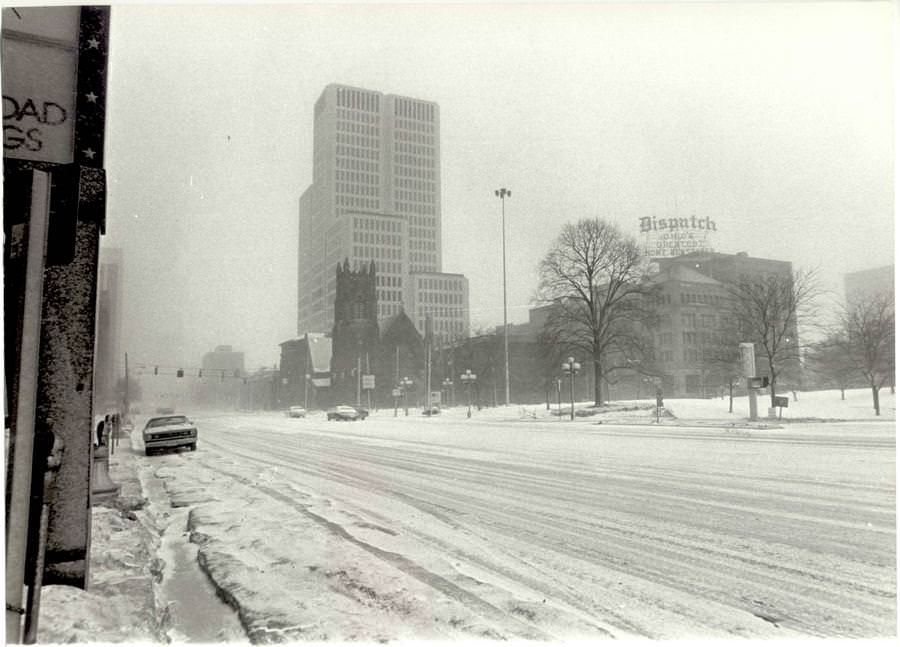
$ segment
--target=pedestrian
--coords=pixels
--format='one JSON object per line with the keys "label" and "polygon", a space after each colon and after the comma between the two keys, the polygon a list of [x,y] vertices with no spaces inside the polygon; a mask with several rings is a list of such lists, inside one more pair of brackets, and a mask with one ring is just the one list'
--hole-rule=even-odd
{"label": "pedestrian", "polygon": [[105,424],[105,420],[101,419],[98,423],[96,429],[96,445],[101,446],[105,445],[104,438]]}

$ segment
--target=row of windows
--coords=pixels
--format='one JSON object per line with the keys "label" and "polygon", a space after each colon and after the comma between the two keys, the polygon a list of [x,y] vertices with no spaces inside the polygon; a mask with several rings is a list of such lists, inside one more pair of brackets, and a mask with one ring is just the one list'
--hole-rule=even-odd
{"label": "row of windows", "polygon": [[[686,328],[695,328],[699,327],[706,328],[712,328],[716,326],[716,316],[713,314],[681,313],[682,326]],[[723,318],[723,326],[724,324],[724,316]]]}
{"label": "row of windows", "polygon": [[724,298],[713,294],[682,293],[680,295],[682,304],[691,303],[698,303],[710,305],[719,305]]}
{"label": "row of windows", "polygon": [[377,160],[379,159],[379,152],[376,150],[352,147],[341,144],[335,144],[335,152],[336,156],[342,156],[350,158]]}
{"label": "row of windows", "polygon": [[653,300],[654,301],[654,305],[658,306],[667,305],[671,304],[671,294],[660,294],[656,296]]}
{"label": "row of windows", "polygon": [[338,157],[335,161],[336,168],[343,169],[348,169],[357,171],[361,171],[379,174],[379,162],[370,162],[352,158]]}
{"label": "row of windows", "polygon": [[395,209],[397,212],[409,214],[436,214],[436,208],[434,204],[409,203],[397,200],[395,203]]}
{"label": "row of windows", "polygon": [[378,290],[377,292],[379,301],[393,301],[397,302],[402,301],[402,292],[398,290]]}
{"label": "row of windows", "polygon": [[365,112],[338,107],[336,111],[337,118],[340,119],[358,122],[377,123],[379,119],[379,115]]}
{"label": "row of windows", "polygon": [[672,345],[673,341],[673,333],[664,333],[656,336],[657,347],[667,347]]}
{"label": "row of windows", "polygon": [[[436,263],[436,257],[432,254],[416,252],[410,252],[410,272],[420,272],[433,271],[433,268]],[[420,262],[423,265],[419,265]]]}
{"label": "row of windows", "polygon": [[415,179],[411,179],[395,176],[394,181],[394,186],[398,188],[412,189],[414,190],[434,192],[436,190],[436,186],[434,182]]}
{"label": "row of windows", "polygon": [[354,256],[359,259],[377,259],[402,260],[402,251],[396,247],[388,248],[368,246],[353,246]]}
{"label": "row of windows", "polygon": [[336,182],[336,191],[341,194],[348,195],[366,196],[375,197],[379,197],[379,190],[377,186],[372,186],[341,182]]}
{"label": "row of windows", "polygon": [[434,105],[397,97],[394,103],[394,115],[401,117],[405,117],[422,121],[434,121]]}
{"label": "row of windows", "polygon": [[395,234],[381,233],[361,231],[353,231],[353,241],[357,243],[375,244],[382,245],[390,245],[398,247],[401,245],[401,240],[399,235]]}
{"label": "row of windows", "polygon": [[402,287],[402,278],[399,276],[376,274],[376,285],[381,286],[398,287]]}
{"label": "row of windows", "polygon": [[444,278],[420,277],[417,280],[417,288],[420,290],[439,290],[443,291],[450,290],[458,290],[462,288],[461,280]]}
{"label": "row of windows", "polygon": [[386,304],[379,304],[379,317],[385,317],[392,316],[399,313],[403,304],[397,303],[388,303]]}
{"label": "row of windows", "polygon": [[423,168],[403,166],[396,164],[393,165],[394,176],[399,177],[408,177],[434,180],[436,179],[436,175],[435,171],[429,168]]}
{"label": "row of windows", "polygon": [[336,126],[336,130],[340,132],[347,132],[375,137],[379,136],[379,128],[376,126],[348,121],[338,119]]}
{"label": "row of windows", "polygon": [[408,141],[420,144],[425,144],[432,146],[435,144],[434,137],[430,135],[406,132],[402,130],[395,130],[395,138],[402,141]]}
{"label": "row of windows", "polygon": [[429,156],[433,158],[435,154],[435,150],[433,146],[410,144],[403,143],[394,141],[395,159],[398,155],[397,154],[409,153],[420,156]]}
{"label": "row of windows", "polygon": [[355,229],[373,231],[402,232],[402,222],[394,220],[369,219],[353,217],[353,225]]}
{"label": "row of windows", "polygon": [[342,207],[349,208],[366,209],[377,210],[380,204],[379,200],[366,198],[341,195],[336,196],[336,204]]}
{"label": "row of windows", "polygon": [[457,293],[439,292],[420,292],[418,295],[418,300],[424,303],[446,304],[451,305],[458,305],[463,303],[461,294]]}
{"label": "row of windows", "polygon": [[371,185],[377,185],[379,179],[377,175],[362,172],[354,171],[335,170],[335,179],[338,181],[343,181],[368,184]]}
{"label": "row of windows", "polygon": [[337,88],[337,106],[372,112],[378,112],[380,109],[380,97],[379,95],[348,88]]}
{"label": "row of windows", "polygon": [[396,200],[409,201],[416,203],[425,204],[433,202],[435,199],[435,193],[425,193],[402,190],[396,190],[394,193]]}
{"label": "row of windows", "polygon": [[336,136],[336,141],[340,144],[348,144],[361,147],[368,149],[379,149],[379,140],[375,138],[351,134],[344,134],[338,133]]}
{"label": "row of windows", "polygon": [[[412,227],[422,227],[433,228],[436,224],[436,218],[433,217],[412,215],[407,219]],[[422,230],[410,229],[411,235],[423,237],[427,237],[433,229],[429,229],[428,231]]]}
{"label": "row of windows", "polygon": [[[396,165],[404,165],[409,167],[426,168],[430,168],[436,165],[436,159],[433,157],[423,157],[406,154],[396,154],[392,157]],[[398,175],[407,175],[410,173],[403,173],[403,169],[395,166],[395,173]]]}
{"label": "row of windows", "polygon": [[426,240],[415,239],[411,239],[410,242],[411,248],[416,250],[433,251],[437,251],[436,244],[434,241]]}
{"label": "row of windows", "polygon": [[395,128],[402,128],[407,130],[431,133],[435,133],[435,126],[431,123],[425,123],[418,121],[413,121],[400,118],[395,119]]}

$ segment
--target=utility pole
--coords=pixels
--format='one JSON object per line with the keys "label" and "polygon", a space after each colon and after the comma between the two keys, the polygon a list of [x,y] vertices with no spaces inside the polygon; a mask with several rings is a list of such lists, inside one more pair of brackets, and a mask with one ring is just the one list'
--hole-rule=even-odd
{"label": "utility pole", "polygon": [[505,198],[511,196],[511,191],[505,188],[502,188],[495,191],[495,195],[500,198],[501,202],[502,255],[503,287],[503,306],[504,348],[504,364],[505,386],[505,405],[510,405],[509,363],[508,331],[507,314],[506,262],[505,229]]}

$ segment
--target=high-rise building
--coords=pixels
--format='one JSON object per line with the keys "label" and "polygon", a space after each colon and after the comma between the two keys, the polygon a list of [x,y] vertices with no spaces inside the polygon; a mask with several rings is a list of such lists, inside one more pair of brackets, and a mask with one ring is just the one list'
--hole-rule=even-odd
{"label": "high-rise building", "polygon": [[122,340],[123,274],[123,258],[121,249],[108,247],[101,248],[98,276],[95,356],[94,387],[95,406],[98,410],[116,401],[116,384],[119,376],[124,374]]}
{"label": "high-rise building", "polygon": [[468,334],[468,282],[462,275],[441,273],[440,117],[437,103],[333,84],[327,86],[314,107],[313,181],[299,200],[298,334],[330,331],[333,325],[337,266],[348,259],[351,269],[376,264],[377,317],[380,323],[402,311],[409,313],[420,332],[424,331],[425,314],[441,313],[442,337],[448,340]]}
{"label": "high-rise building", "polygon": [[889,295],[894,295],[894,265],[889,265],[845,274],[844,278],[845,296],[846,301],[851,302],[859,300],[870,299],[878,294]]}

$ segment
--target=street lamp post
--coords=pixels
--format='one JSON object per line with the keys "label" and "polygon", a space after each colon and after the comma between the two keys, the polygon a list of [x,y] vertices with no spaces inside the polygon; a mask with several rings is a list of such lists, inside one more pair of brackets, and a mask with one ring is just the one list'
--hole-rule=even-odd
{"label": "street lamp post", "polygon": [[505,188],[495,189],[495,195],[500,198],[501,202],[502,255],[503,283],[503,317],[504,339],[504,363],[505,385],[505,403],[508,407],[510,403],[509,366],[508,331],[507,320],[507,300],[506,277],[506,260],[505,237],[505,198],[511,196],[511,191]]}
{"label": "street lamp post", "polygon": [[[453,382],[450,378],[445,378],[442,383],[445,393],[452,393],[451,388],[452,390]],[[452,400],[450,405],[453,405]]]}
{"label": "street lamp post", "polygon": [[405,412],[405,416],[409,416],[408,409],[407,392],[409,387],[413,386],[413,382],[409,377],[405,377],[400,380],[400,386],[402,390],[404,407]]}
{"label": "street lamp post", "polygon": [[468,403],[467,418],[471,418],[472,400],[472,395],[471,393],[472,387],[477,378],[476,374],[473,374],[468,368],[464,374],[460,375],[460,379],[466,388]]}
{"label": "street lamp post", "polygon": [[574,360],[574,357],[569,357],[562,365],[562,371],[563,375],[568,375],[570,379],[571,408],[570,419],[574,421],[574,377],[579,372],[581,367],[579,363]]}

